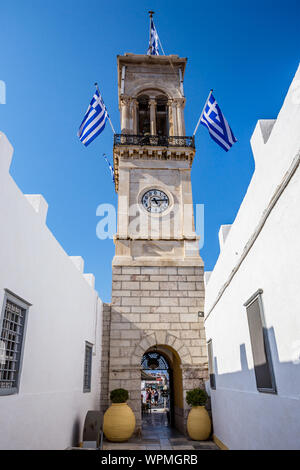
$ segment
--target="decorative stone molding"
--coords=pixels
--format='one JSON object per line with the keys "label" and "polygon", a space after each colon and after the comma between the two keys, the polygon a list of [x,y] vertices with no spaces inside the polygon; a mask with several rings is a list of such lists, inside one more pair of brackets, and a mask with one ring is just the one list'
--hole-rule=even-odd
{"label": "decorative stone molding", "polygon": [[137,159],[165,160],[185,161],[189,161],[189,166],[191,167],[194,159],[195,153],[195,149],[189,147],[188,149],[185,147],[166,147],[150,146],[146,146],[142,148],[138,146],[123,146],[121,147],[115,147],[113,153],[114,166],[115,174],[115,186],[116,192],[118,192],[119,186],[119,169],[120,159],[124,160]]}
{"label": "decorative stone molding", "polygon": [[123,106],[129,106],[132,100],[132,97],[128,96],[124,94],[120,96],[120,105]]}
{"label": "decorative stone molding", "polygon": [[183,108],[185,107],[186,99],[184,98],[175,98],[172,100],[174,104],[178,107]]}

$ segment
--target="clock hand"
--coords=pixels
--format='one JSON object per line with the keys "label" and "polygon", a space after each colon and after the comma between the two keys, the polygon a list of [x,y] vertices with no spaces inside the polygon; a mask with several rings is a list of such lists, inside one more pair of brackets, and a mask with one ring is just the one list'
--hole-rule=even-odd
{"label": "clock hand", "polygon": [[152,199],[156,204],[157,206],[158,204],[157,200],[158,201],[157,199],[153,197]]}
{"label": "clock hand", "polygon": [[156,204],[157,205],[158,205],[158,201],[162,202],[167,201],[169,200],[165,199],[164,199],[152,197],[151,200],[152,202],[153,200]]}

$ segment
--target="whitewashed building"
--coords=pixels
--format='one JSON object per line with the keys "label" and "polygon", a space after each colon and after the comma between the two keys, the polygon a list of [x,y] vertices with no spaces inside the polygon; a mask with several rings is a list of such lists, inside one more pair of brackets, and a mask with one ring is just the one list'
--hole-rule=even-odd
{"label": "whitewashed building", "polygon": [[69,257],[46,226],[47,204],[42,195],[23,195],[9,173],[13,149],[5,135],[0,133],[0,340],[0,449],[61,449],[77,444],[82,438],[82,431],[85,415],[89,409],[99,409],[102,305],[94,286],[94,275],[83,273],[83,259],[79,257]]}
{"label": "whitewashed building", "polygon": [[300,449],[300,443],[300,271],[300,71],[299,67],[277,119],[258,121],[251,140],[255,164],[255,171],[234,223],[220,228],[220,254],[213,271],[206,274],[205,325],[209,352],[212,406],[215,437],[230,449]]}

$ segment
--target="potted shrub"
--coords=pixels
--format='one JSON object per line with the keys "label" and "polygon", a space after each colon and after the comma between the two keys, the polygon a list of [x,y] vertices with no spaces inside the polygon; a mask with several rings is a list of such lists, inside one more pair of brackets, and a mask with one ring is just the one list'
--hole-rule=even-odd
{"label": "potted shrub", "polygon": [[186,397],[186,403],[192,407],[189,413],[187,423],[187,427],[188,433],[191,439],[196,440],[205,440],[209,438],[211,431],[211,421],[205,406],[208,396],[205,390],[198,388],[192,390],[187,392]]}
{"label": "potted shrub", "polygon": [[133,412],[126,402],[128,399],[129,395],[127,390],[121,388],[113,390],[110,394],[110,398],[113,404],[105,411],[103,422],[103,431],[107,439],[114,442],[123,442],[128,440],[133,434],[135,427],[135,416]]}

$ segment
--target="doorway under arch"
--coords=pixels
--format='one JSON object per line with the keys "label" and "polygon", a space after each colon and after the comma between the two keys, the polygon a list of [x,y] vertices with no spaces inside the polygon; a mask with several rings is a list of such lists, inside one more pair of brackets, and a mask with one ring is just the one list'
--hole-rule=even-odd
{"label": "doorway under arch", "polygon": [[141,397],[142,417],[144,422],[149,419],[149,414],[152,415],[151,419],[153,422],[153,415],[159,415],[155,421],[161,425],[182,429],[183,405],[182,371],[180,365],[180,359],[177,353],[170,346],[162,345],[156,345],[145,352],[142,357],[141,362]]}

